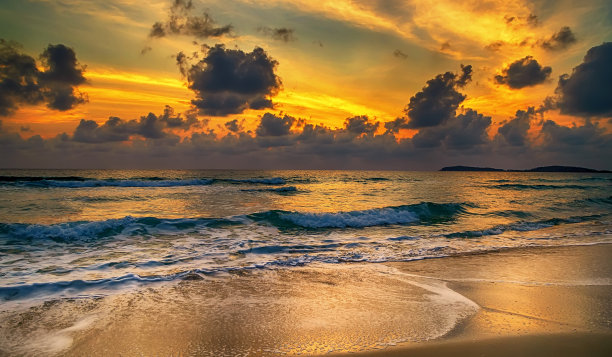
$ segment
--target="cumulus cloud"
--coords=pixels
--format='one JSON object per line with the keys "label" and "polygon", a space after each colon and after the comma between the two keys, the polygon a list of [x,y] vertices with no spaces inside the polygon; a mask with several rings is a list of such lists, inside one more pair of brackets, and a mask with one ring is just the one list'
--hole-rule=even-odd
{"label": "cumulus cloud", "polygon": [[165,138],[170,134],[164,129],[180,129],[187,130],[192,127],[198,126],[200,123],[195,116],[189,114],[184,119],[180,114],[176,115],[171,107],[166,106],[163,114],[158,116],[150,112],[147,116],[142,116],[138,119],[126,120],[116,117],[110,117],[104,124],[100,125],[94,121],[82,119],[72,135],[73,141],[85,143],[98,143],[128,141],[133,135],[138,135],[146,139],[158,139]]}
{"label": "cumulus cloud", "polygon": [[574,34],[570,28],[564,25],[558,32],[553,34],[549,39],[542,40],[538,43],[542,48],[550,51],[554,51],[561,50],[565,49],[576,42],[578,42]]}
{"label": "cumulus cloud", "polygon": [[375,122],[371,121],[367,116],[357,116],[345,119],[345,127],[348,132],[354,134],[358,136],[363,134],[371,136],[374,135],[380,124],[379,122]]}
{"label": "cumulus cloud", "polygon": [[405,118],[403,117],[399,117],[391,121],[387,122],[384,123],[385,130],[386,128],[387,133],[398,133],[400,129],[409,129],[408,122],[409,121]]}
{"label": "cumulus cloud", "polygon": [[189,86],[196,94],[196,99],[192,100],[192,104],[204,115],[219,116],[242,113],[247,109],[257,109],[272,108],[273,104],[270,97],[276,94],[281,86],[281,80],[275,73],[278,62],[270,58],[262,48],[256,47],[251,53],[236,49],[226,49],[223,45],[219,44],[207,49],[206,57],[190,67],[186,64],[186,56],[180,52],[177,56],[177,62],[182,72],[187,75]]}
{"label": "cumulus cloud", "polygon": [[544,121],[540,135],[544,141],[544,146],[550,151],[573,153],[579,152],[586,148],[590,148],[594,151],[605,157],[609,157],[612,152],[612,135],[606,133],[606,130],[597,123],[587,120],[584,125],[570,127],[562,126],[551,120]]}
{"label": "cumulus cloud", "polygon": [[[84,120],[72,134],[60,134],[54,138],[44,139],[36,135],[24,140],[19,133],[4,132],[0,124],[0,148],[6,155],[0,156],[0,166],[21,167],[137,167],[148,168],[157,167],[259,168],[361,169],[366,168],[438,169],[442,166],[457,164],[492,165],[511,167],[530,167],[542,164],[561,164],[590,166],[596,168],[609,168],[607,159],[612,151],[612,139],[599,124],[588,121],[582,126],[567,127],[548,121],[544,123],[540,139],[523,146],[513,146],[502,140],[490,140],[486,134],[492,119],[469,109],[439,126],[423,128],[412,138],[399,139],[388,132],[378,135],[371,129],[379,123],[360,117],[348,118],[342,128],[335,129],[310,123],[296,125],[303,120],[286,115],[265,114],[260,118],[257,130],[252,132],[237,131],[222,136],[210,129],[192,133],[182,138],[175,135],[167,128],[162,132],[159,118],[149,115],[130,121],[112,118],[102,125]],[[131,145],[124,145],[123,140],[131,136]],[[373,135],[362,135],[370,131]]]}
{"label": "cumulus cloud", "polygon": [[488,142],[488,138],[486,132],[491,123],[491,117],[485,116],[471,109],[467,109],[465,112],[446,122],[439,126],[423,128],[412,139],[414,146],[418,148],[431,148],[442,147],[453,150],[465,150],[480,146]]}
{"label": "cumulus cloud", "polygon": [[195,9],[191,0],[174,0],[169,12],[166,22],[155,22],[150,30],[149,37],[154,38],[159,38],[171,35],[185,35],[200,38],[219,37],[231,33],[233,28],[232,25],[217,26],[216,23],[208,13],[204,12],[200,15],[191,15]]}
{"label": "cumulus cloud", "polygon": [[526,110],[518,110],[516,113],[514,118],[504,123],[498,130],[497,138],[502,140],[509,145],[514,146],[524,146],[527,142],[527,134],[530,127],[530,123],[533,117],[536,113],[535,107],[530,107]]}
{"label": "cumulus cloud", "polygon": [[224,123],[225,128],[231,132],[236,133],[242,131],[243,127],[242,122],[240,122],[236,119],[229,121]]}
{"label": "cumulus cloud", "polygon": [[428,81],[426,86],[419,92],[410,98],[410,102],[404,110],[409,118],[407,126],[414,129],[440,125],[455,116],[455,112],[459,105],[467,97],[463,94],[458,92],[457,89],[465,86],[471,79],[472,69],[472,65],[462,66],[461,67],[462,72],[460,75],[450,72],[437,75],[435,78]]}
{"label": "cumulus cloud", "polygon": [[256,130],[256,134],[259,136],[282,136],[290,134],[290,130],[296,119],[293,117],[286,115],[282,117],[274,115],[270,113],[265,113],[261,118],[260,122]]}
{"label": "cumulus cloud", "polygon": [[607,42],[589,49],[581,64],[574,68],[571,75],[564,74],[560,78],[556,91],[559,95],[557,105],[563,113],[581,116],[595,116],[612,117],[612,99],[611,95],[612,91],[612,42]]}
{"label": "cumulus cloud", "polygon": [[274,39],[287,43],[288,42],[295,41],[296,39],[294,35],[294,29],[283,27],[279,28],[261,27],[258,30],[262,32],[264,35],[269,36]]}
{"label": "cumulus cloud", "polygon": [[507,67],[503,69],[501,74],[494,77],[495,83],[506,85],[514,89],[519,89],[524,87],[533,86],[542,83],[548,79],[552,71],[551,67],[542,67],[532,56],[527,56],[512,63]]}
{"label": "cumulus cloud", "polygon": [[72,49],[61,44],[57,45],[49,45],[40,56],[44,70],[40,72],[34,58],[21,52],[18,44],[0,39],[0,115],[7,116],[15,112],[20,105],[31,105],[46,103],[49,108],[64,111],[70,109],[79,104],[86,102],[87,96],[77,91],[75,87],[86,82],[84,75],[84,67],[80,66]]}

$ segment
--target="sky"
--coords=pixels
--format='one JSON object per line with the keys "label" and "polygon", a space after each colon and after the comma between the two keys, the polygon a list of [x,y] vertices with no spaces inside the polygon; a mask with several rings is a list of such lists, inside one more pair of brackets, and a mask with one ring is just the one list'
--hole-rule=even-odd
{"label": "sky", "polygon": [[569,165],[612,170],[612,4],[607,0],[573,1],[490,0],[486,1],[362,0],[207,0],[106,0],[2,0],[0,18],[0,168],[187,168],[210,169],[357,169],[436,170],[444,166],[465,165],[523,169],[547,165]]}

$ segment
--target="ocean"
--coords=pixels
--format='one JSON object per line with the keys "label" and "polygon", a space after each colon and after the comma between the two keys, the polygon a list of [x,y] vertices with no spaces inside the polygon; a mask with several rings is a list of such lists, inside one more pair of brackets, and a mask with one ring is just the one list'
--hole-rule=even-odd
{"label": "ocean", "polygon": [[[214,281],[218,289],[225,279],[249,275],[254,282],[266,274],[288,274],[311,267],[336,274],[371,266],[386,280],[397,273],[379,268],[381,263],[438,259],[524,247],[594,245],[612,242],[612,174],[488,172],[307,171],[148,170],[0,170],[0,311],[7,313],[63,301],[94,301],[166,287],[189,281]],[[23,343],[22,337],[43,330],[43,320],[26,333],[15,331],[15,325],[3,324],[0,342],[9,351],[21,351],[16,346]],[[396,340],[426,339],[446,332],[458,318],[440,330],[419,329],[426,332],[423,336],[392,334]],[[447,306],[452,309],[471,309],[470,304],[460,299]],[[284,352],[271,342],[260,351]],[[84,311],[80,310],[70,320],[67,326],[78,322]],[[206,301],[209,307],[227,300],[218,297]],[[58,352],[67,347],[56,340],[54,345]],[[330,350],[353,351],[334,344]],[[366,343],[380,343],[382,333]],[[423,288],[433,293],[440,292],[430,286]],[[219,350],[210,350],[212,355],[222,355]],[[53,351],[39,339],[37,344]],[[237,350],[230,350],[227,355],[238,355]],[[364,273],[363,278],[370,279],[373,275]]]}

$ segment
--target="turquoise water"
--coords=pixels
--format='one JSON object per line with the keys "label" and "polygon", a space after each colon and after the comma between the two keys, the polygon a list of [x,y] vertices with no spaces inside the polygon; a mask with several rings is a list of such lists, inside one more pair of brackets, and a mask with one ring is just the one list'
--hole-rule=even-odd
{"label": "turquoise water", "polygon": [[28,302],[64,298],[103,296],[156,283],[172,282],[195,274],[202,276],[245,270],[287,269],[315,264],[335,264],[349,262],[371,263],[436,258],[517,247],[580,245],[612,242],[612,174],[444,172],[305,171],[192,171],[1,170],[0,177],[0,302]]}

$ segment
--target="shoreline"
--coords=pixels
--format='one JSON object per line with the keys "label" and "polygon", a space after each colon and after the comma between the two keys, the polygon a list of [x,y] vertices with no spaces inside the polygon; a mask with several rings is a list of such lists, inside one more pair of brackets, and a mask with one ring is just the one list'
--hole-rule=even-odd
{"label": "shoreline", "polygon": [[40,306],[9,314],[0,325],[0,354],[91,355],[237,355],[276,356],[280,354],[355,356],[473,356],[548,355],[552,356],[609,355],[612,344],[612,305],[612,244],[598,244],[549,247],[525,247],[406,262],[324,265],[239,273],[182,281],[162,287],[141,288],[128,293],[109,297],[50,301]]}
{"label": "shoreline", "polygon": [[[568,272],[569,279],[543,283],[539,281],[503,281],[498,279],[449,277],[437,276],[439,280],[446,281],[447,286],[479,305],[479,310],[459,323],[445,335],[439,338],[422,342],[407,342],[379,350],[363,352],[331,354],[335,356],[384,357],[409,356],[421,357],[430,356],[549,356],[553,357],[604,356],[612,355],[612,302],[608,301],[612,293],[612,262],[606,257],[612,257],[612,246],[608,243],[550,247],[521,247],[505,249],[493,252],[473,253],[449,257],[450,261],[462,263],[472,260],[490,261],[492,257],[511,265],[522,260],[539,257],[546,261],[553,272],[547,276],[557,275],[560,260],[566,262],[568,268],[575,267],[570,258],[587,257],[586,265]],[[419,261],[391,264],[406,272],[415,271],[442,274],[436,267]],[[524,302],[530,300],[534,304],[545,305],[535,309]],[[525,267],[519,267],[513,274],[525,273]],[[604,279],[593,274],[605,274]],[[490,268],[486,263],[481,268]],[[598,319],[596,315],[605,315]]]}

